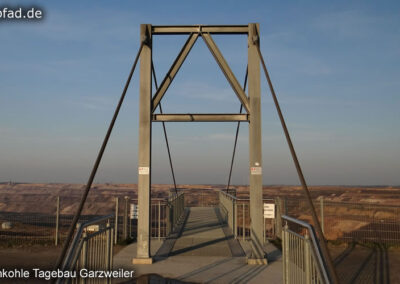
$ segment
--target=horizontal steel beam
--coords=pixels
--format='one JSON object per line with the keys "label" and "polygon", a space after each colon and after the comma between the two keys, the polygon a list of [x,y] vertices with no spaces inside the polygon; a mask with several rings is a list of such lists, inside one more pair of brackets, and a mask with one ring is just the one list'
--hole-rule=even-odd
{"label": "horizontal steel beam", "polygon": [[152,114],[152,122],[230,122],[245,121],[249,121],[249,114]]}
{"label": "horizontal steel beam", "polygon": [[193,26],[152,26],[152,35],[173,34],[187,34],[199,32],[203,32],[215,34],[248,34],[248,25],[219,26],[219,25],[214,26],[201,25]]}

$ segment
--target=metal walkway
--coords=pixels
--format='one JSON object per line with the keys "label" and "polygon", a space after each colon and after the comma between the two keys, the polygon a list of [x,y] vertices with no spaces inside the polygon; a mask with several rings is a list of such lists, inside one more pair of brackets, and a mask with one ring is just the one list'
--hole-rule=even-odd
{"label": "metal walkway", "polygon": [[114,268],[134,269],[137,276],[149,274],[156,274],[181,281],[195,283],[267,283],[282,283],[282,264],[280,251],[270,244],[266,247],[269,257],[269,265],[247,265],[246,256],[252,252],[248,242],[240,242],[234,239],[230,230],[227,225],[223,223],[218,208],[210,207],[193,207],[186,209],[186,216],[179,233],[175,237],[163,241],[152,240],[150,248],[155,261],[152,265],[132,265],[132,259],[136,254],[136,243],[125,248],[114,257]]}
{"label": "metal walkway", "polygon": [[227,230],[227,225],[222,223],[218,208],[208,207],[194,207],[189,209],[188,216],[181,235],[176,241],[170,255],[195,256],[244,256],[244,252],[242,251],[241,255],[237,255],[234,251],[241,250],[239,243],[233,241],[233,235]]}

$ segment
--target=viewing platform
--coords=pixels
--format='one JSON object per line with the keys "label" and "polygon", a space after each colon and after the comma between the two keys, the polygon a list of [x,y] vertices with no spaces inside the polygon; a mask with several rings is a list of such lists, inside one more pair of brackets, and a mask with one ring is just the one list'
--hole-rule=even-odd
{"label": "viewing platform", "polygon": [[150,265],[132,265],[132,259],[136,254],[136,242],[130,245],[119,252],[114,258],[114,267],[135,270],[137,277],[150,274],[157,274],[165,278],[169,278],[185,282],[204,283],[282,283],[282,263],[280,251],[270,243],[266,244],[264,248],[268,256],[268,265],[247,265],[247,258],[252,250],[248,241],[235,240],[232,233],[227,224],[223,222],[219,209],[214,207],[192,207],[186,209],[184,220],[181,225],[176,235],[163,241],[151,240],[151,252],[154,257],[154,262]]}

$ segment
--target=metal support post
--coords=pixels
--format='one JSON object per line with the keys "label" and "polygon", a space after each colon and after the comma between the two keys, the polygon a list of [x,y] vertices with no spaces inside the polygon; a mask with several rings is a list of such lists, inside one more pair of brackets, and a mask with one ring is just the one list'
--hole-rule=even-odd
{"label": "metal support post", "polygon": [[244,241],[246,236],[245,220],[246,215],[245,214],[245,203],[242,203],[242,241]]}
{"label": "metal support post", "polygon": [[283,283],[289,283],[289,258],[289,239],[288,226],[287,224],[283,227],[282,238],[282,243],[283,249],[282,247],[283,259],[283,273],[284,279]]}
{"label": "metal support post", "polygon": [[129,197],[127,196],[125,196],[124,199],[125,200],[124,205],[123,226],[123,240],[127,240],[128,238],[128,205]]}
{"label": "metal support post", "polygon": [[113,238],[114,236],[114,232],[113,230],[115,229],[111,228],[110,234],[111,238],[110,254],[111,258],[110,259],[110,270],[114,269],[113,268],[113,245],[112,245],[114,242]]}
{"label": "metal support post", "polygon": [[88,268],[88,245],[87,234],[85,231],[82,236],[83,242],[82,251],[81,258],[82,256],[81,263],[81,268]]}
{"label": "metal support post", "polygon": [[158,240],[160,240],[161,236],[161,202],[159,199],[158,204]]}
{"label": "metal support post", "polygon": [[171,233],[172,229],[171,222],[171,209],[169,203],[166,207],[166,230],[167,236]]}
{"label": "metal support post", "polygon": [[[129,214],[128,220],[129,224],[129,238],[131,239],[133,238],[132,233],[132,220],[130,216],[130,212]],[[129,209],[130,211],[130,207],[128,207]]]}
{"label": "metal support post", "polygon": [[248,264],[267,264],[267,260],[263,248],[263,209],[262,174],[262,160],[261,109],[260,86],[260,61],[257,47],[259,43],[258,37],[259,31],[259,24],[249,24],[248,45],[248,89],[250,105],[249,140],[249,149],[250,199],[250,230],[252,250],[252,255],[248,260]]}
{"label": "metal support post", "polygon": [[237,217],[238,213],[237,215],[237,203],[235,200],[234,209],[235,222],[234,231],[234,238],[237,239],[237,219],[238,221]]}
{"label": "metal support post", "polygon": [[282,211],[281,198],[279,197],[278,196],[275,200],[276,208],[275,223],[275,227],[276,237],[281,238],[282,238],[282,218],[281,220]]}
{"label": "metal support post", "polygon": [[59,241],[59,228],[60,212],[60,198],[61,197],[57,196],[56,203],[56,220],[55,237],[55,246],[57,246]]}
{"label": "metal support post", "polygon": [[[106,238],[106,257],[105,261],[106,267],[106,271],[111,271],[111,260],[112,256],[111,252],[112,250],[111,248],[113,244],[112,243],[112,230],[109,222],[107,223]],[[111,283],[111,279],[109,276],[106,280],[106,283]]]}
{"label": "metal support post", "polygon": [[151,25],[147,24],[141,24],[141,41],[144,43],[140,59],[140,94],[139,117],[139,140],[138,163],[138,205],[140,209],[140,213],[138,217],[138,228],[137,251],[136,258],[132,260],[134,264],[151,264],[152,260],[150,253],[150,206],[151,176],[151,126],[152,104],[152,75],[151,77],[152,48]]}
{"label": "metal support post", "polygon": [[306,235],[304,237],[304,261],[305,279],[305,283],[312,283],[311,278],[311,249],[309,237],[307,232]]}
{"label": "metal support post", "polygon": [[115,236],[114,237],[114,243],[117,244],[118,238],[118,217],[119,211],[118,213],[119,209],[119,199],[117,196],[115,199],[115,220],[114,229],[115,227],[114,232]]}
{"label": "metal support post", "polygon": [[232,231],[234,231],[236,224],[235,208],[236,200],[235,200],[231,198],[231,209],[230,213],[232,217],[232,228],[231,226]]}

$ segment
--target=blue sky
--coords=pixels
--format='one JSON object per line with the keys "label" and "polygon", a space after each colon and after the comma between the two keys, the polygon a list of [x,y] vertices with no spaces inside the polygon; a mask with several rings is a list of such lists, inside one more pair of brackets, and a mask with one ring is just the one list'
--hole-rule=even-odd
{"label": "blue sky", "polygon": [[[400,114],[400,5],[395,1],[301,1],[146,1],[12,1],[13,5],[38,5],[45,10],[45,19],[39,22],[0,22],[0,181],[53,182],[86,182],[139,45],[139,27],[142,22],[160,25],[203,24],[235,24],[260,23],[261,46],[297,152],[309,184],[344,184],[351,185],[400,184]],[[178,183],[226,183],[236,125],[231,123],[174,123],[167,126]],[[163,101],[164,112],[238,112],[238,100],[203,42],[199,39]],[[138,122],[138,71],[134,77],[97,176],[96,182],[137,183]],[[262,78],[263,179],[265,184],[298,184],[296,173],[264,78]],[[245,36],[214,36],[216,41],[239,81],[243,82],[247,57]],[[154,39],[153,58],[159,82],[164,75],[185,41],[185,36],[159,37]],[[160,124],[153,124],[153,183],[172,183]],[[242,124],[233,178],[235,184],[248,184],[248,148],[247,125]],[[0,1],[1,7],[11,2]]]}

